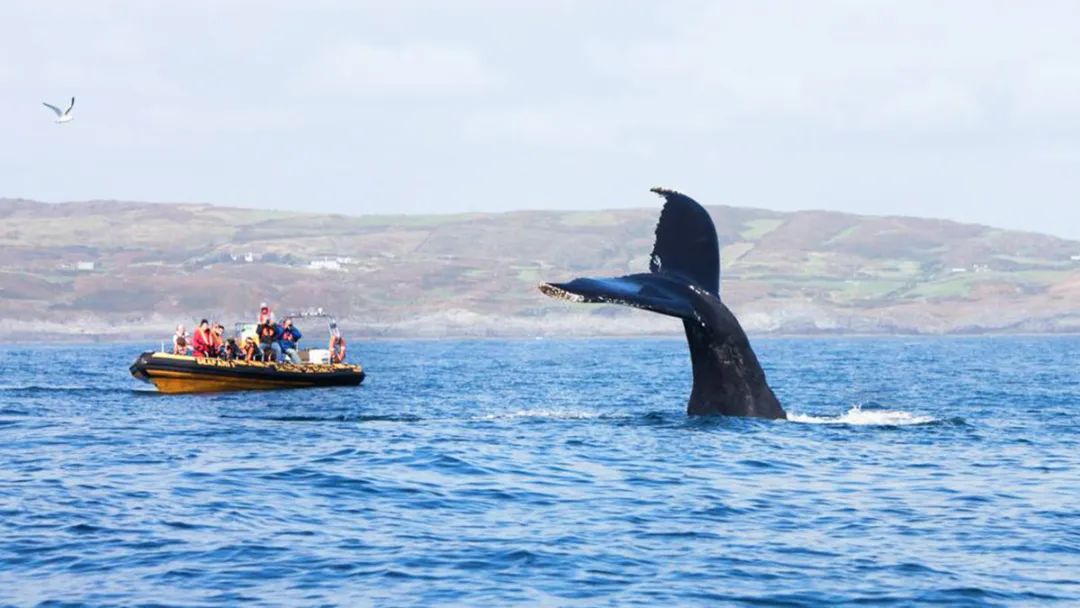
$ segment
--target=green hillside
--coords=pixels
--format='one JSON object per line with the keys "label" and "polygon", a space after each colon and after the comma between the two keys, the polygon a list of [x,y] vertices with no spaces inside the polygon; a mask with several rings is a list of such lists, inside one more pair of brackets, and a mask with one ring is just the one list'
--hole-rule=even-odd
{"label": "green hillside", "polygon": [[[658,208],[578,212],[533,211],[432,216],[349,216],[304,214],[182,204],[153,204],[106,201],[54,204],[0,198],[0,317],[22,334],[141,335],[204,315],[226,320],[250,314],[259,300],[271,300],[280,309],[318,305],[336,311],[355,332],[380,335],[509,335],[671,332],[668,320],[627,309],[573,306],[547,299],[534,288],[539,280],[562,280],[581,275],[617,275],[646,269]],[[1056,332],[1080,330],[1080,243],[1047,236],[930,219],[861,216],[821,211],[786,213],[735,207],[710,207],[722,244],[723,296],[751,332],[928,333],[1014,331]]]}

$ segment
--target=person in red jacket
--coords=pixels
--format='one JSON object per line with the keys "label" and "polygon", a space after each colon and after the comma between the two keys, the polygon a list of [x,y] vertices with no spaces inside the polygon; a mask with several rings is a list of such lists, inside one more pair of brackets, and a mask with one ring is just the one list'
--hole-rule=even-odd
{"label": "person in red jacket", "polygon": [[214,340],[210,328],[209,323],[207,319],[202,319],[194,333],[193,340],[193,348],[195,357],[200,358],[212,357]]}

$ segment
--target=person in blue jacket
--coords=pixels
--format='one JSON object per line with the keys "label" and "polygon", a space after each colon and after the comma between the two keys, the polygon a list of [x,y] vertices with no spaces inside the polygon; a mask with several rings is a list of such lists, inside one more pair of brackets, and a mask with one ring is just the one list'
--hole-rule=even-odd
{"label": "person in blue jacket", "polygon": [[302,338],[302,334],[300,330],[294,326],[291,318],[286,318],[280,326],[279,339],[277,343],[279,350],[289,362],[297,364],[302,363],[297,349],[297,342]]}

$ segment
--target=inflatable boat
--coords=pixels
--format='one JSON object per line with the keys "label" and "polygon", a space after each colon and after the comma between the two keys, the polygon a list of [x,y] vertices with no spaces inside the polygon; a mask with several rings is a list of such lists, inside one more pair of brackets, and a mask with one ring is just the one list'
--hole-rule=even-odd
{"label": "inflatable boat", "polygon": [[160,352],[143,352],[130,367],[131,374],[137,379],[151,383],[162,393],[190,393],[247,390],[349,386],[357,386],[364,380],[365,374],[360,365],[340,363],[290,363],[198,358],[186,355],[177,355]]}

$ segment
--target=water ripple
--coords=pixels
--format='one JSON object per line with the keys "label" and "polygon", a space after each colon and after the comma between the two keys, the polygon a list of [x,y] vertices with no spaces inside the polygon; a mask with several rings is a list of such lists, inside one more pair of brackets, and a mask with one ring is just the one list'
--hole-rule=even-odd
{"label": "water ripple", "polygon": [[[125,370],[140,346],[0,347],[0,604],[31,605],[283,605],[715,605],[809,606],[838,604],[975,606],[1005,604],[1080,603],[1080,506],[1079,338],[761,340],[754,345],[791,419],[784,421],[686,417],[689,371],[683,340],[376,342],[356,346],[371,376],[362,388],[302,392],[161,396],[132,380]],[[34,366],[50,359],[48,377]]]}

